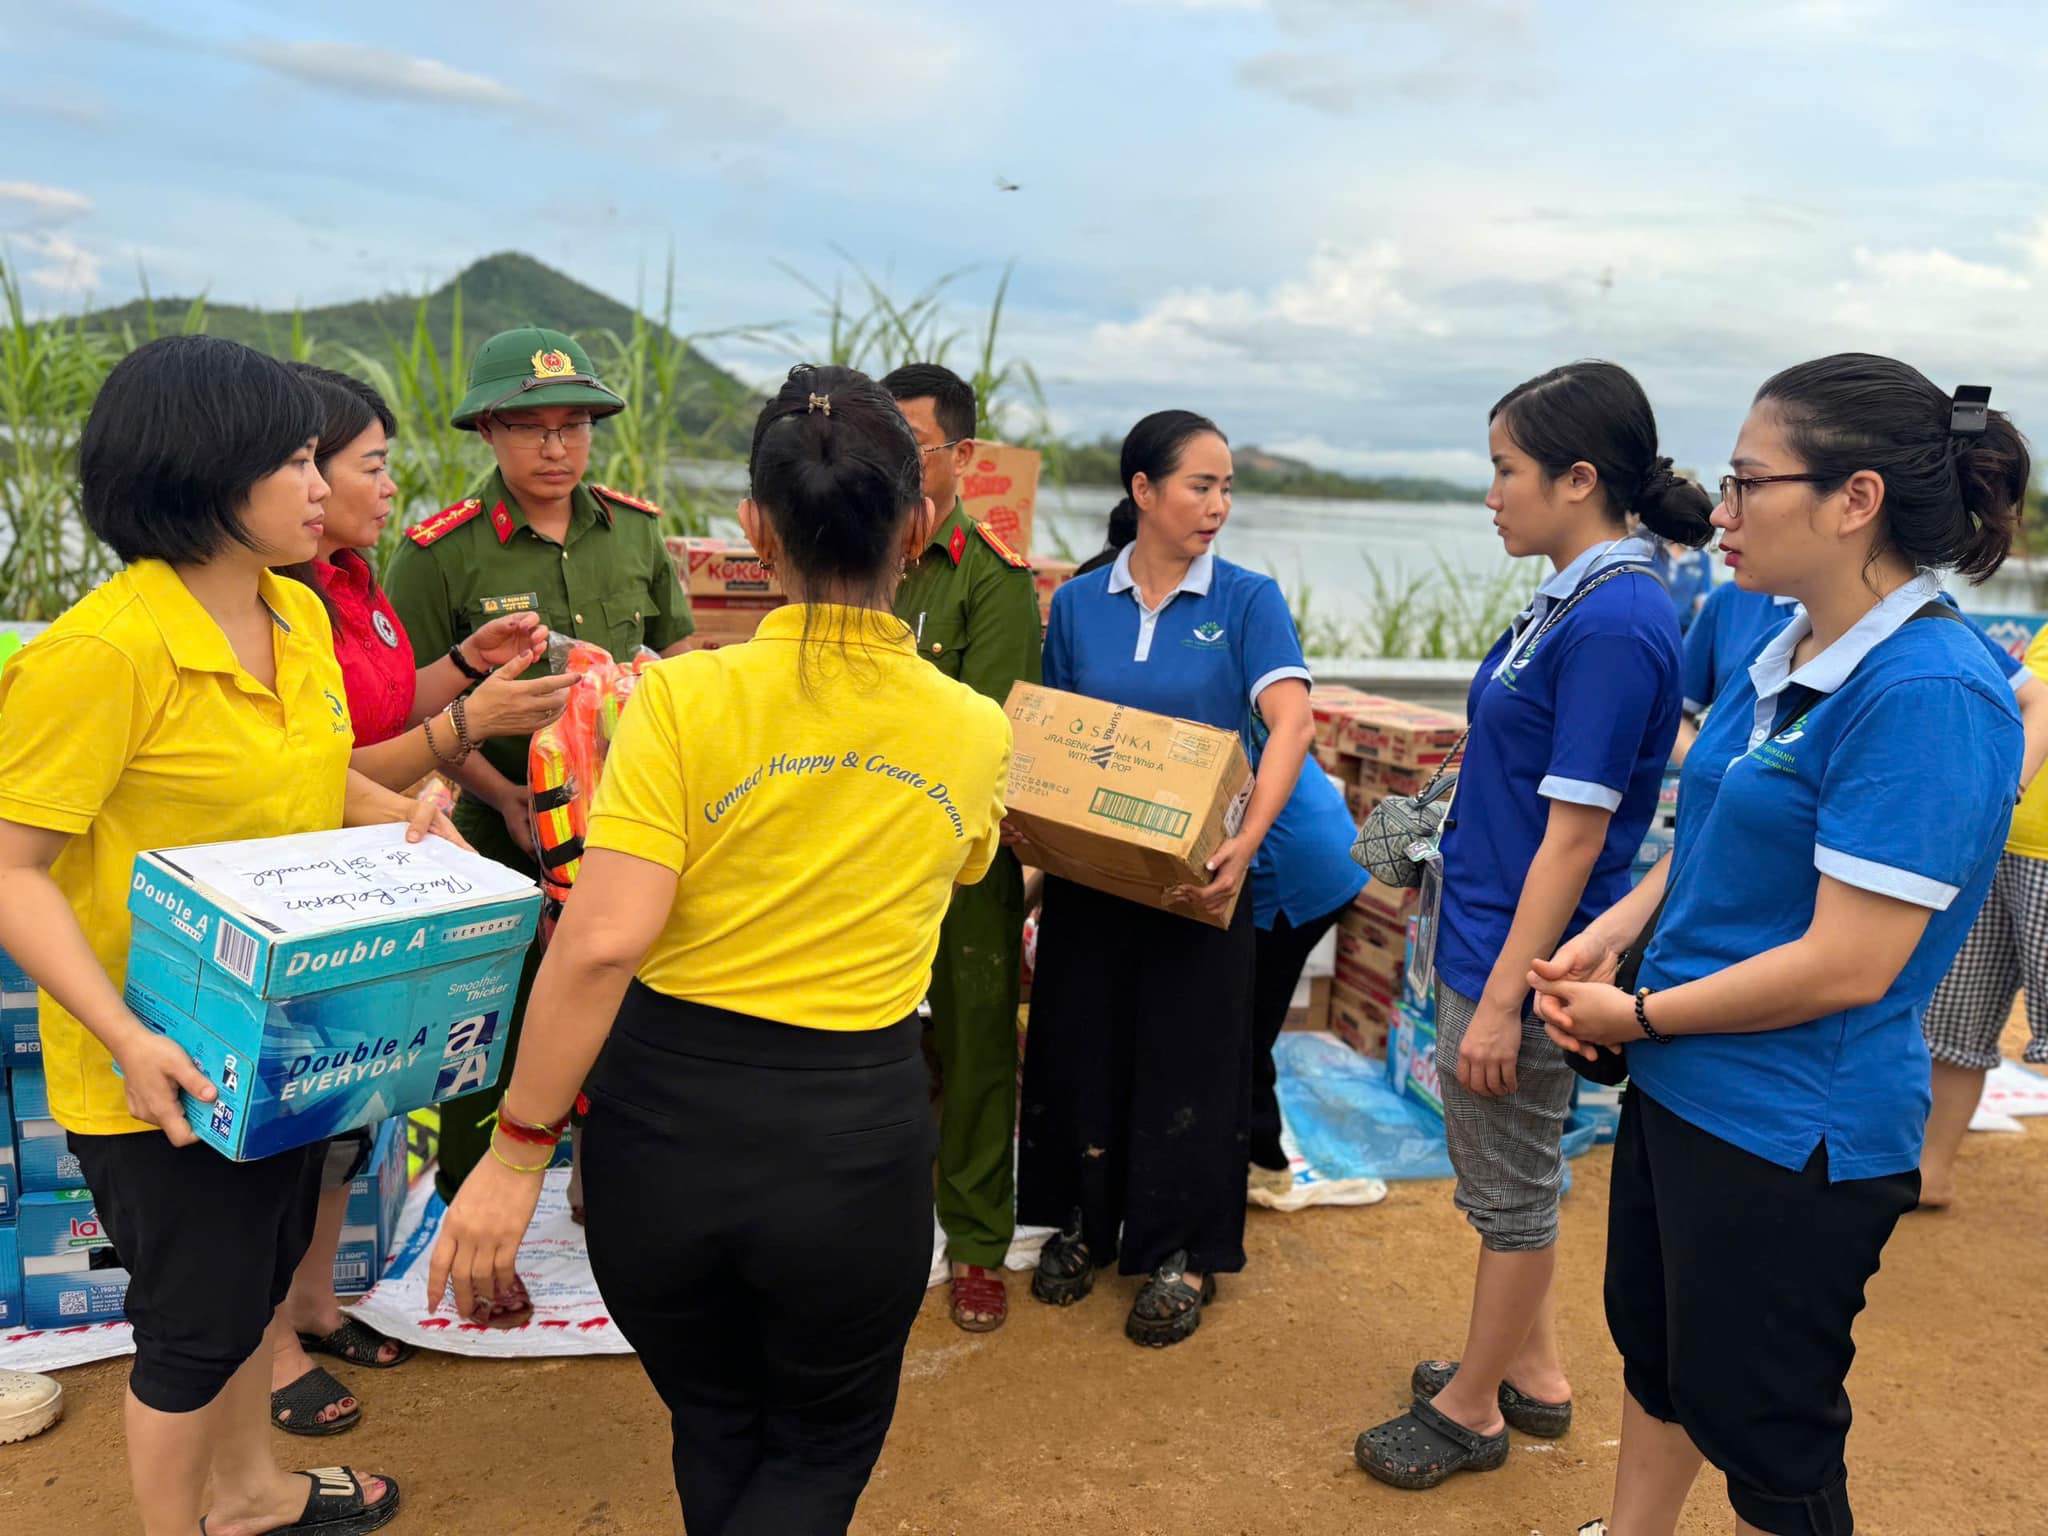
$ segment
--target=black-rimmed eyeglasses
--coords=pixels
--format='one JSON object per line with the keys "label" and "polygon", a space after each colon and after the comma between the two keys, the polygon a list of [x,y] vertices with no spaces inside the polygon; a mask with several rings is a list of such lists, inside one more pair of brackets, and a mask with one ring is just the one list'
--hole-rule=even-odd
{"label": "black-rimmed eyeglasses", "polygon": [[1752,476],[1723,476],[1719,483],[1720,501],[1734,512],[1740,512],[1742,494],[1750,488],[1775,483],[1826,483],[1839,477],[1809,473]]}

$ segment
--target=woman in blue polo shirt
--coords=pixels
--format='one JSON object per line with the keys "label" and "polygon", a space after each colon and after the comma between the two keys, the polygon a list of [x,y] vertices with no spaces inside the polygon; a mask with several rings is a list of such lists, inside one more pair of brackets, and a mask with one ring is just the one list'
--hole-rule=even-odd
{"label": "woman in blue polo shirt", "polygon": [[[1612,1518],[1615,1531],[1671,1530],[1704,1457],[1724,1474],[1740,1530],[1820,1536],[1852,1531],[1844,1462],[1853,1322],[1895,1221],[1915,1201],[1931,1071],[1918,1020],[1989,889],[2021,775],[2024,742],[2010,688],[1977,639],[1936,598],[1943,568],[1982,581],[2006,558],[2031,468],[2021,435],[1974,390],[1952,399],[1917,371],[1891,359],[1850,353],[1792,367],[1763,385],[1738,440],[1715,519],[1737,579],[1748,589],[1795,595],[1804,607],[1720,697],[1685,768],[1674,855],[1532,976],[1553,1039],[1586,1055],[1625,1044],[1630,1082],[1612,1173],[1605,1301],[1628,1389]],[[1654,926],[1633,997],[1610,984],[1618,954]]]}
{"label": "woman in blue polo shirt", "polygon": [[[1146,1275],[1125,1326],[1139,1344],[1169,1346],[1193,1334],[1219,1274],[1242,1270],[1248,1101],[1251,1076],[1254,902],[1240,900],[1227,930],[1050,877],[1045,884],[1023,1084],[1018,1179],[1018,1220],[1061,1228],[1043,1249],[1031,1293],[1047,1304],[1070,1305],[1090,1292],[1097,1267],[1116,1260],[1124,1274]],[[1137,532],[1111,565],[1069,582],[1053,599],[1043,672],[1048,686],[1245,733],[1259,772],[1239,829],[1210,859],[1211,884],[1177,893],[1178,903],[1219,915],[1230,908],[1264,841],[1290,800],[1313,738],[1306,668],[1291,615],[1274,581],[1218,559],[1211,548],[1229,513],[1232,467],[1228,443],[1210,420],[1179,410],[1145,417],[1124,441],[1120,465]]]}
{"label": "woman in blue polo shirt", "polygon": [[1438,1070],[1459,1206],[1482,1240],[1463,1363],[1429,1359],[1414,1367],[1410,1411],[1359,1436],[1353,1452],[1363,1470],[1398,1487],[1431,1488],[1459,1470],[1494,1470],[1506,1462],[1509,1426],[1546,1438],[1563,1434],[1571,1422],[1571,1396],[1559,1350],[1551,1297],[1564,1166],[1560,1141],[1575,1079],[1530,1012],[1529,967],[1623,896],[1652,814],[1679,719],[1679,630],[1670,598],[1650,567],[1650,538],[1624,535],[1632,515],[1651,536],[1697,547],[1710,538],[1710,499],[1659,455],[1653,410],[1635,378],[1611,362],[1581,362],[1550,371],[1514,389],[1492,409],[1489,436],[1495,478],[1487,500],[1509,555],[1546,557],[1556,572],[1482,664],[1472,686],[1456,802],[1442,842],[1442,906],[1435,952]]}

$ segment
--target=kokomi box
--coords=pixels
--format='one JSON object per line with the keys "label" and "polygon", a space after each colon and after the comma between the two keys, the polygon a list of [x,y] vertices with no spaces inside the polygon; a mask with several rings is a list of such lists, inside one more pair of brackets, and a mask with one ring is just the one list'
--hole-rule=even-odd
{"label": "kokomi box", "polygon": [[1038,450],[977,440],[972,462],[960,478],[959,494],[968,518],[988,525],[1011,550],[1022,556],[1030,556],[1036,495],[1040,474],[1041,456]]}
{"label": "kokomi box", "polygon": [[705,599],[771,599],[776,604],[787,599],[774,570],[762,561],[745,542],[706,538],[671,536],[664,541],[694,611]]}
{"label": "kokomi box", "polygon": [[136,859],[129,904],[134,921],[125,998],[139,1018],[181,1044],[219,1092],[215,1104],[186,1099],[187,1118],[202,1140],[237,1161],[259,1158],[494,1084],[501,1064],[524,953],[535,934],[541,894],[528,877],[435,837],[410,845],[397,825],[146,852]]}
{"label": "kokomi box", "polygon": [[1024,836],[1023,863],[1101,891],[1226,928],[1232,913],[1217,915],[1167,899],[1175,887],[1208,885],[1206,862],[1239,827],[1252,790],[1252,771],[1237,733],[1021,682],[1007,696],[1014,741],[1007,805],[1011,819]]}

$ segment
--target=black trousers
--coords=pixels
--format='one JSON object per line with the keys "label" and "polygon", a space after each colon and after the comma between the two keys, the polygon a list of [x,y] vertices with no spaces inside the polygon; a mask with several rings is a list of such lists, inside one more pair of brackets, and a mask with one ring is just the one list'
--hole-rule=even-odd
{"label": "black trousers", "polygon": [[1078,1209],[1084,1237],[1100,1262],[1118,1254],[1123,1274],[1150,1274],[1177,1250],[1187,1250],[1187,1268],[1200,1273],[1242,1270],[1251,1060],[1254,928],[1249,892],[1240,902],[1231,927],[1224,931],[1054,878],[1045,881],[1024,1073],[1018,1176],[1018,1221],[1062,1228]]}
{"label": "black trousers", "polygon": [[232,1161],[201,1142],[177,1148],[159,1131],[104,1135],[67,1134],[68,1147],[78,1158],[101,1225],[130,1277],[124,1305],[136,1346],[129,1384],[137,1400],[160,1413],[181,1414],[205,1409],[261,1346],[265,1331],[313,1237],[326,1141],[249,1162]]}
{"label": "black trousers", "polygon": [[677,1001],[633,983],[593,1077],[583,1151],[589,1259],[606,1303],[672,1416],[674,1472],[686,1530],[694,1536],[823,1536],[846,1531],[892,1422],[905,1343],[925,1291],[932,1257],[934,1140],[916,1016],[879,1031],[847,1033],[801,1029]]}
{"label": "black trousers", "polygon": [[1250,1161],[1263,1169],[1285,1170],[1289,1164],[1281,1146],[1281,1114],[1276,1091],[1277,1076],[1272,1049],[1285,1025],[1293,995],[1309,955],[1350,904],[1346,904],[1298,928],[1291,926],[1283,912],[1277,915],[1272,930],[1256,930],[1253,1002],[1253,1079],[1250,1112]]}
{"label": "black trousers", "polygon": [[1776,1536],[1852,1536],[1844,1453],[1851,1412],[1844,1385],[1854,1354],[1852,1327],[1895,1222],[1918,1199],[1918,1172],[1830,1183],[1824,1143],[1798,1173],[1762,1159],[1685,1121],[1632,1085],[1626,1093],[1612,1170],[1605,1296],[1610,1331],[1623,1358],[1626,1389],[1652,1418],[1682,1425],[1708,1462],[1725,1474],[1731,1506],[1743,1520]]}

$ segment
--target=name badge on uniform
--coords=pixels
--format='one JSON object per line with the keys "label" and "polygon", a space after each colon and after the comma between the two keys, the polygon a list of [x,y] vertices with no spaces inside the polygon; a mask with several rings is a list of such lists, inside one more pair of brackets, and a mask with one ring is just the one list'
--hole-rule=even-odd
{"label": "name badge on uniform", "polygon": [[372,611],[372,625],[380,640],[389,648],[396,649],[399,642],[396,628],[389,617],[381,611]]}
{"label": "name badge on uniform", "polygon": [[539,611],[540,605],[536,591],[480,598],[478,602],[479,612],[487,619],[515,613]]}

